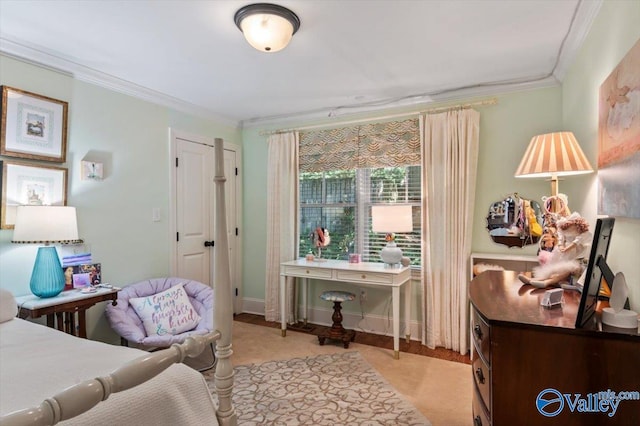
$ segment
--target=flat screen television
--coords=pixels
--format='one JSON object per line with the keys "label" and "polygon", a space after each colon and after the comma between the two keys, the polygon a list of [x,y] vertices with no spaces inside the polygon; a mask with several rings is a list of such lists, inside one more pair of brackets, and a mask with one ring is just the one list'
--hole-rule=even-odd
{"label": "flat screen television", "polygon": [[582,328],[589,322],[595,311],[599,292],[603,278],[609,286],[612,286],[614,276],[606,262],[609,247],[615,219],[613,218],[599,218],[597,221],[585,276],[580,303],[577,314],[575,328]]}

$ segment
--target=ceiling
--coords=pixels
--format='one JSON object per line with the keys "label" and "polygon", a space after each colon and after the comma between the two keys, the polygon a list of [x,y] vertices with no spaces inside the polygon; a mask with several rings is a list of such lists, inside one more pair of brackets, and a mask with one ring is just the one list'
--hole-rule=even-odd
{"label": "ceiling", "polygon": [[184,1],[56,1],[0,0],[0,52],[55,69],[83,80],[172,107],[244,127],[302,118],[337,116],[357,112],[470,97],[558,84],[562,79],[601,4],[601,0],[271,0],[296,12],[302,24],[288,47],[278,53],[263,53],[251,48],[233,22],[234,13],[250,0]]}

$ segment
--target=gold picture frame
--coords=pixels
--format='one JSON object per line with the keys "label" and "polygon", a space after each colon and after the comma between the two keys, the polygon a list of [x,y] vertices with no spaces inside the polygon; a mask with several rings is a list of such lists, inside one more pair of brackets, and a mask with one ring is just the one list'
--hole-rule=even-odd
{"label": "gold picture frame", "polygon": [[63,167],[52,166],[10,161],[0,161],[2,171],[1,180],[0,229],[13,229],[15,224],[15,217],[18,205],[66,205],[67,182],[68,170]]}
{"label": "gold picture frame", "polygon": [[13,157],[62,163],[66,162],[67,129],[68,117],[68,102],[58,100],[37,94],[6,86],[1,86],[2,92],[0,133],[0,155]]}

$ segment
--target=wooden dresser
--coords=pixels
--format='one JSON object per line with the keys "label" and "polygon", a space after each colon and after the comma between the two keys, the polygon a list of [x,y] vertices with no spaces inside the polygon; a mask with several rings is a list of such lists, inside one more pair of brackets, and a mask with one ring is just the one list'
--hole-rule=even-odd
{"label": "wooden dresser", "polygon": [[[516,272],[487,271],[472,279],[469,290],[471,304],[472,372],[474,378],[473,419],[475,426],[530,425],[640,425],[640,336],[637,329],[615,329],[600,325],[595,317],[587,329],[574,328],[580,295],[577,291],[565,291],[563,306],[550,309],[540,306],[540,300],[545,291],[520,283]],[[625,392],[612,415],[614,403],[609,402],[611,392]]]}

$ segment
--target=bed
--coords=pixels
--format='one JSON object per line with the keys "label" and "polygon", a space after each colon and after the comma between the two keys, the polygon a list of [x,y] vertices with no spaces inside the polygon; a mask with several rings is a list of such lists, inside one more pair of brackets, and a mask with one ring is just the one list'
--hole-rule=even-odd
{"label": "bed", "polygon": [[[214,262],[215,279],[214,292],[214,332],[187,338],[183,344],[175,344],[167,349],[150,353],[136,349],[110,345],[78,338],[44,326],[15,318],[17,307],[11,295],[4,291],[0,304],[0,425],[51,425],[63,421],[65,425],[134,425],[138,426],[163,424],[180,425],[235,425],[237,421],[231,398],[233,387],[233,368],[231,362],[232,303],[226,223],[226,215],[224,211],[216,213],[215,232],[218,236]],[[215,341],[217,362],[215,374],[217,401],[212,398],[202,374],[181,363],[187,357],[196,356],[210,345]],[[223,140],[215,139],[216,170],[215,174],[216,206],[225,207],[223,155]]]}

